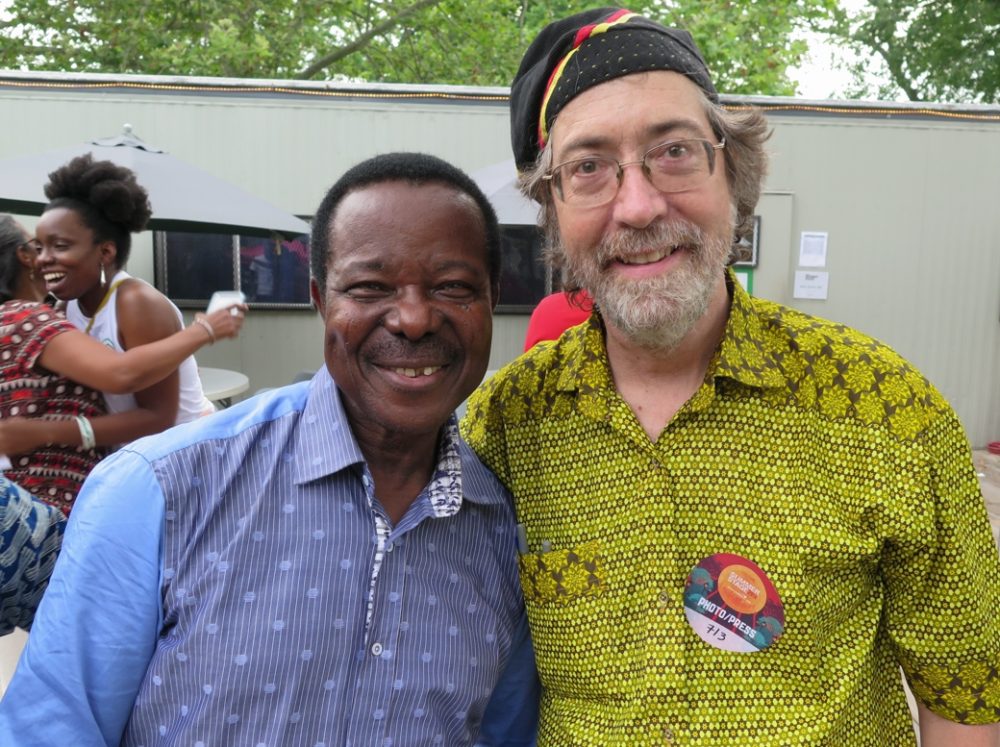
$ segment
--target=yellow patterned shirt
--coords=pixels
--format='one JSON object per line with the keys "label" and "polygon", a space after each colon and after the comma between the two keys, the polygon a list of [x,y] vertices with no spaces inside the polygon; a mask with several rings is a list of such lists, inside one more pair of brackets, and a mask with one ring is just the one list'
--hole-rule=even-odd
{"label": "yellow patterned shirt", "polygon": [[[472,397],[463,427],[468,441],[513,493],[528,539],[520,570],[544,693],[538,747],[675,745],[885,747],[916,744],[899,675],[900,664],[919,699],[950,720],[976,724],[1000,720],[1000,566],[963,430],[946,401],[921,374],[887,347],[846,327],[748,296],[730,279],[733,303],[725,335],[704,383],[653,444],[612,384],[599,318],[567,331],[559,341],[542,344],[504,368]],[[750,560],[770,579],[783,607],[783,628],[769,647],[750,654],[723,650],[707,643],[686,620],[685,588],[698,564],[722,552]]]}

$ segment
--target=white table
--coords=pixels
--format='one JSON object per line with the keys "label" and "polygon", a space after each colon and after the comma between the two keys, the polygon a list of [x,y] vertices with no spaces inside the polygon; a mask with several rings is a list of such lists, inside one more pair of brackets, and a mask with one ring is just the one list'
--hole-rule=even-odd
{"label": "white table", "polygon": [[221,407],[228,407],[231,403],[231,398],[248,390],[249,386],[249,378],[244,374],[237,371],[203,366],[199,366],[198,370],[205,396],[211,401],[218,402]]}

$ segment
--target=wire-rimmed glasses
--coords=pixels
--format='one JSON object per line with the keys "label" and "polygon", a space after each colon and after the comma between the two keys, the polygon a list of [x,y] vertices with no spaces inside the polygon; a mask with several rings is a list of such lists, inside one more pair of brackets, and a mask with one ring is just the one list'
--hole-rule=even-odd
{"label": "wire-rimmed glasses", "polygon": [[40,242],[36,239],[32,238],[20,244],[16,248],[17,251],[28,250],[37,255],[41,254],[42,247]]}
{"label": "wire-rimmed glasses", "polygon": [[581,208],[600,206],[611,202],[619,191],[625,166],[641,164],[643,172],[652,185],[664,193],[684,192],[700,185],[714,173],[716,152],[725,147],[725,139],[716,144],[702,138],[688,138],[660,143],[646,151],[640,160],[622,163],[610,157],[593,155],[564,162],[554,167],[542,178],[551,182],[557,195],[564,203]]}

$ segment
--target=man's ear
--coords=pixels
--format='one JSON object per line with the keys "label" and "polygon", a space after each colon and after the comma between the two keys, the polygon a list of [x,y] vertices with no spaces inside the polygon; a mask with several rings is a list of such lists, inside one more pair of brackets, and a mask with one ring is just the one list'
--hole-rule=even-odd
{"label": "man's ear", "polygon": [[325,296],[321,291],[315,278],[310,278],[310,294],[311,300],[314,306],[319,312],[321,316],[325,316]]}
{"label": "man's ear", "polygon": [[495,311],[499,301],[500,291],[500,284],[499,278],[491,282],[491,309]]}

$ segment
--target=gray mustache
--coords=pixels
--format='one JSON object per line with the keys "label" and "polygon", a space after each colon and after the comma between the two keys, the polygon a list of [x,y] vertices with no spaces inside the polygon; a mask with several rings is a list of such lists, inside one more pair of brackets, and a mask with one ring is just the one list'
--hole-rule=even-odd
{"label": "gray mustache", "polygon": [[602,241],[598,249],[598,257],[601,262],[606,262],[615,257],[626,255],[654,247],[685,245],[700,246],[703,239],[703,232],[695,225],[685,220],[676,220],[669,223],[658,223],[644,229],[622,228]]}

